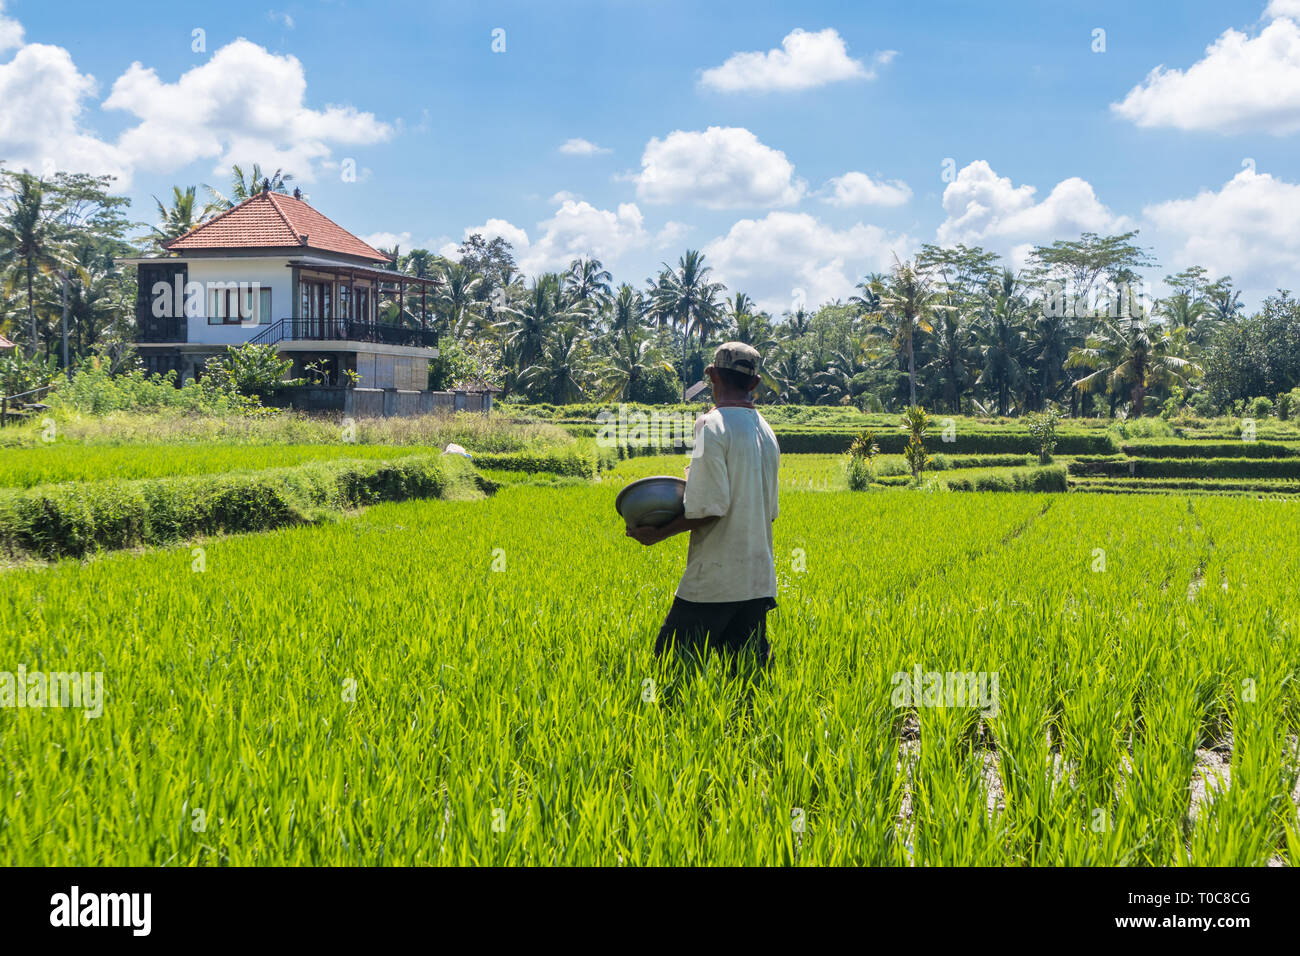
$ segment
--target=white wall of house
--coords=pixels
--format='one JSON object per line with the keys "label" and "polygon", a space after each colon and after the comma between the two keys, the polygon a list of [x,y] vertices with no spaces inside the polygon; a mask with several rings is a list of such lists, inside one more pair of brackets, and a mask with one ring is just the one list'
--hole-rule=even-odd
{"label": "white wall of house", "polygon": [[288,257],[233,257],[229,258],[200,258],[188,259],[188,281],[202,284],[206,289],[209,282],[236,282],[259,283],[261,289],[271,289],[271,314],[267,323],[262,325],[233,325],[213,324],[209,323],[210,297],[205,292],[202,317],[190,316],[187,320],[188,342],[196,344],[235,345],[245,342],[273,323],[294,314],[292,299],[292,271],[288,266]]}

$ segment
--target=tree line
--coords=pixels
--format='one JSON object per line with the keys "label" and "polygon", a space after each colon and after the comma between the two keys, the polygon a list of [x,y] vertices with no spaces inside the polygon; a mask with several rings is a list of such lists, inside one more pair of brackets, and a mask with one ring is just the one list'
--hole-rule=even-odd
{"label": "tree line", "polygon": [[[662,403],[682,400],[719,341],[738,340],[752,344],[765,358],[761,400],[891,411],[918,405],[959,414],[1012,416],[1055,406],[1072,415],[1219,414],[1246,400],[1277,397],[1300,386],[1300,306],[1282,289],[1248,315],[1231,278],[1191,266],[1165,276],[1163,297],[1148,296],[1140,277],[1158,266],[1133,231],[1105,237],[1091,233],[1034,247],[1019,270],[981,246],[925,244],[914,257],[862,278],[849,298],[775,313],[717,282],[703,253],[691,249],[640,283],[618,282],[595,257],[576,257],[565,270],[523,276],[506,239],[471,235],[451,258],[423,249],[386,249],[395,271],[441,280],[430,302],[443,353],[431,364],[430,388],[468,380],[488,380],[519,400],[558,403],[625,400]],[[135,269],[113,265],[122,256],[163,253],[162,244],[264,188],[287,193],[291,174],[250,169],[234,166],[229,191],[176,187],[148,225],[127,220],[128,200],[111,192],[111,178],[62,173],[47,178],[0,168],[0,329],[51,372],[60,366],[65,289],[70,365],[105,359],[114,370],[133,367]],[[378,305],[383,322],[416,325],[420,320],[389,298]]]}

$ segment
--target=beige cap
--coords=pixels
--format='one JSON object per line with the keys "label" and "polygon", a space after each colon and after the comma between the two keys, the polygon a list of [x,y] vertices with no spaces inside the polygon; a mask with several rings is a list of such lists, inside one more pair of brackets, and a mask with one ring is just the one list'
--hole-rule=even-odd
{"label": "beige cap", "polygon": [[722,344],[716,349],[712,363],[713,367],[719,369],[730,369],[751,376],[758,376],[761,358],[759,352],[751,346],[743,342],[733,341]]}

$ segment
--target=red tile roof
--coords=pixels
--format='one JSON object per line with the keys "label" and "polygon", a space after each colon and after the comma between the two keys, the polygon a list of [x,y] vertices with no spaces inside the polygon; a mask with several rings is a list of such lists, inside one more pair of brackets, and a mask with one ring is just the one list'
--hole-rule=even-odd
{"label": "red tile roof", "polygon": [[376,262],[391,261],[389,257],[336,224],[302,200],[272,192],[260,192],[181,236],[164,244],[169,251],[298,247],[353,256]]}

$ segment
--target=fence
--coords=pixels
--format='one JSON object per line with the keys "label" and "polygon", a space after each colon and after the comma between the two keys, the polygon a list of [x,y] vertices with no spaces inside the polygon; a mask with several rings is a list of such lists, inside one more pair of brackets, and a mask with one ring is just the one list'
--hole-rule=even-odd
{"label": "fence", "polygon": [[[35,396],[39,393],[46,393],[54,387],[56,383],[50,383],[30,390],[12,395],[0,396],[0,429],[7,425],[10,414],[11,403],[28,396]],[[18,403],[17,408],[22,409],[26,405],[34,404],[34,402]],[[22,417],[22,411],[15,413]]]}

